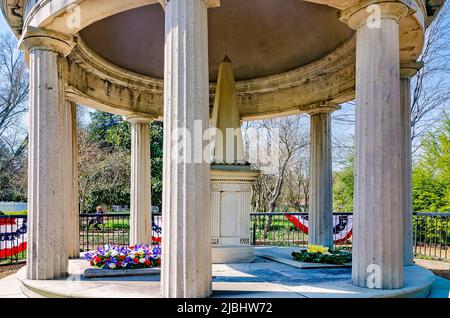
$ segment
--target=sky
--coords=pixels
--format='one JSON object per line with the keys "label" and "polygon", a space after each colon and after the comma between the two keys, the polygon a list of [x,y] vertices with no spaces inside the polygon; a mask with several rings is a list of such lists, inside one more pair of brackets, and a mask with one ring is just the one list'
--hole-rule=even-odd
{"label": "sky", "polygon": [[4,20],[3,14],[0,14],[0,31],[1,33],[6,32],[10,32],[10,28],[9,27],[6,23],[5,18]]}

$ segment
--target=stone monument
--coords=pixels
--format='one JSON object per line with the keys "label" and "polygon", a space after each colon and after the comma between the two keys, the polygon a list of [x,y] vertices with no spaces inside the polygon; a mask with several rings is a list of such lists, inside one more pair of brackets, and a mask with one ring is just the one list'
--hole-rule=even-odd
{"label": "stone monument", "polygon": [[217,129],[215,143],[213,164],[211,166],[211,202],[212,224],[212,263],[228,263],[251,262],[255,259],[254,249],[250,244],[249,229],[252,183],[259,176],[260,172],[251,169],[250,164],[245,161],[241,128],[241,120],[236,100],[235,79],[231,60],[227,56],[220,65],[212,118],[212,127]]}

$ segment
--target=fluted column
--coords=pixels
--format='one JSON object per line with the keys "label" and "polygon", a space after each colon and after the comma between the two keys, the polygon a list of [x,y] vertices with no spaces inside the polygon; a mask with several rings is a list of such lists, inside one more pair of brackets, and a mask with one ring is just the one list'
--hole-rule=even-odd
{"label": "fluted column", "polygon": [[131,135],[132,139],[131,156],[131,182],[130,227],[130,245],[148,244],[152,244],[151,187],[151,165],[150,142],[150,125],[151,119],[142,117],[130,117],[125,119],[131,123],[132,130]]}
{"label": "fluted column", "polygon": [[[207,6],[211,1],[197,0],[169,0],[165,6],[165,57],[164,138],[163,207],[162,268],[161,281],[163,297],[209,297],[212,291],[210,191],[210,165],[202,159],[202,146],[206,145],[202,138],[202,134],[209,126],[209,102]],[[201,134],[194,135],[194,126]]]}
{"label": "fluted column", "polygon": [[79,258],[80,254],[79,219],[78,181],[78,153],[77,130],[77,105],[71,102],[67,102],[66,117],[66,127],[67,137],[66,151],[67,158],[65,164],[67,176],[64,181],[66,182],[67,191],[65,191],[69,203],[65,207],[67,210],[67,218],[68,248],[68,254],[69,258]]}
{"label": "fluted column", "polygon": [[401,154],[403,148],[401,119],[399,49],[399,20],[408,14],[408,7],[400,2],[379,2],[378,6],[380,14],[379,26],[367,23],[370,14],[365,7],[354,10],[349,14],[348,25],[357,30],[356,89],[356,144],[353,255],[352,278],[355,285],[363,287],[385,289],[395,289],[403,287],[403,225],[404,197]]}
{"label": "fluted column", "polygon": [[401,116],[402,140],[403,145],[401,154],[402,160],[404,202],[403,229],[403,244],[404,266],[410,266],[414,264],[413,260],[414,256],[413,247],[413,231],[412,216],[413,212],[412,203],[412,161],[411,128],[411,79],[418,71],[422,67],[422,63],[412,62],[401,64],[400,75]]}
{"label": "fluted column", "polygon": [[311,142],[310,151],[310,196],[308,213],[309,217],[308,240],[309,244],[318,245],[333,248],[333,218],[332,195],[332,155],[331,132],[331,111],[326,110],[322,112],[318,111],[310,114],[310,138]]}
{"label": "fluted column", "polygon": [[212,231],[211,235],[212,239],[212,245],[220,245],[220,217],[221,195],[221,186],[213,183],[211,183],[211,217]]}
{"label": "fluted column", "polygon": [[66,129],[68,108],[64,96],[64,85],[61,68],[61,62],[64,57],[72,49],[72,43],[70,38],[51,32],[33,29],[25,32],[21,42],[21,47],[29,50],[30,78],[30,123],[29,146],[28,187],[28,208],[29,224],[27,254],[27,278],[34,280],[46,280],[59,278],[67,274],[68,260],[68,248],[66,228],[67,210],[70,205],[66,191],[70,191],[64,179],[67,174],[67,139]]}

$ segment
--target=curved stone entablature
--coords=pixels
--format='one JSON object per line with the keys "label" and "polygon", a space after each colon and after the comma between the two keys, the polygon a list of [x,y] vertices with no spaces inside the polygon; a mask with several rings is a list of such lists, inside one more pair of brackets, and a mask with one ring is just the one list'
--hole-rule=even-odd
{"label": "curved stone entablature", "polygon": [[246,120],[271,118],[273,117],[306,113],[316,108],[332,103],[340,104],[354,99],[355,77],[356,38],[354,36],[351,40],[323,59],[289,72],[264,78],[237,82],[238,103],[242,118]]}
{"label": "curved stone entablature", "polygon": [[[31,0],[27,1],[17,0],[0,0],[4,14],[18,36],[28,27],[43,28],[64,34],[70,34],[78,38],[78,43],[66,63],[67,73],[67,91],[69,99],[100,109],[127,115],[144,113],[158,118],[162,117],[163,101],[163,80],[132,72],[108,62],[102,57],[95,53],[77,36],[79,31],[101,20],[122,12],[154,4],[159,1],[153,0]],[[307,112],[326,103],[341,103],[354,99],[355,81],[355,37],[351,39],[321,59],[287,72],[253,79],[237,81],[238,101],[242,118],[248,120]],[[415,61],[422,51],[426,24],[426,9],[424,0],[398,0],[409,7],[409,15],[400,21],[400,54],[402,62]],[[369,1],[347,0],[308,0],[307,2],[330,6],[344,11],[341,18],[344,22],[347,14],[354,8],[362,8],[374,3],[384,2],[388,0]],[[80,20],[77,27],[67,22],[74,13],[74,4],[81,10]],[[211,101],[214,97],[215,85],[210,84]]]}
{"label": "curved stone entablature", "polygon": [[424,37],[426,26],[426,21],[427,11],[423,0],[399,0],[395,1],[389,0],[361,0],[353,5],[342,10],[340,14],[340,19],[347,23],[354,15],[364,13],[361,18],[366,20],[376,12],[369,7],[372,5],[381,5],[391,3],[401,3],[408,9],[408,13],[399,21],[400,31],[400,61],[416,61],[422,52],[424,44]]}
{"label": "curved stone entablature", "polygon": [[[312,108],[321,107],[324,101],[331,101],[335,103],[341,103],[352,99],[354,94],[355,72],[354,64],[355,54],[355,40],[354,38],[336,51],[323,59],[301,68],[282,74],[255,80],[241,81],[237,83],[238,104],[242,118],[247,120],[308,112]],[[77,46],[70,55],[66,64],[67,88],[68,97],[73,101],[101,110],[127,115],[131,113],[147,113],[157,118],[161,118],[163,110],[163,81],[140,75],[120,68],[106,61],[97,55],[78,38]],[[215,84],[210,84],[211,108],[215,95]],[[275,99],[277,108],[273,110]]]}
{"label": "curved stone entablature", "polygon": [[154,79],[122,69],[104,60],[93,52],[78,37],[78,42],[76,47],[69,56],[65,64],[65,72],[67,87],[67,95],[70,100],[99,110],[116,113],[126,116],[134,115],[147,114],[154,118],[161,118],[163,110],[163,81],[158,79]]}

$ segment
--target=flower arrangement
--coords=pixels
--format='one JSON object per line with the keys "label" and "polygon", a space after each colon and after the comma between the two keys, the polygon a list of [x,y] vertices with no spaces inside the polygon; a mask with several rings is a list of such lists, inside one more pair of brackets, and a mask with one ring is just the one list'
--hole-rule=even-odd
{"label": "flower arrangement", "polygon": [[310,245],[312,244],[308,245],[307,252],[310,253],[318,253],[330,255],[329,249],[328,247],[324,247],[320,245]]}
{"label": "flower arrangement", "polygon": [[143,244],[126,247],[121,247],[106,245],[104,247],[100,247],[95,251],[89,252],[85,254],[85,258],[93,268],[115,270],[136,269],[158,267],[161,265],[161,245],[141,245]]}
{"label": "flower arrangement", "polygon": [[308,248],[299,252],[293,252],[292,255],[295,260],[302,262],[320,263],[333,264],[341,265],[346,263],[351,262],[352,256],[351,252],[343,249],[334,251],[330,251],[328,247],[324,247],[319,245],[308,245]]}

